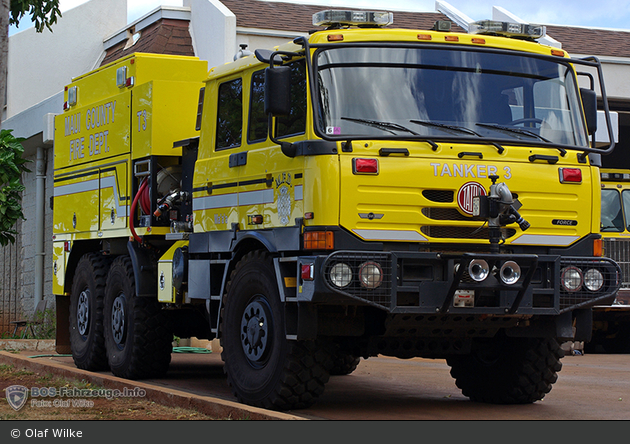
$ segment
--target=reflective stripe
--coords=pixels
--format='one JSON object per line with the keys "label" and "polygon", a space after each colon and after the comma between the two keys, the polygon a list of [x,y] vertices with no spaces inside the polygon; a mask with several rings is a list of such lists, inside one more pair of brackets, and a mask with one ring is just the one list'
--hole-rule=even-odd
{"label": "reflective stripe", "polygon": [[579,239],[579,236],[546,235],[532,235],[524,234],[512,241],[511,244],[522,245],[552,245],[567,246]]}
{"label": "reflective stripe", "polygon": [[265,190],[242,192],[238,193],[238,205],[241,206],[262,204],[273,203],[274,201],[274,189],[265,189]]}
{"label": "reflective stripe", "polygon": [[193,211],[205,210],[219,208],[244,206],[264,204],[269,204],[274,202],[274,189],[267,189],[263,190],[225,194],[225,195],[197,197],[193,198]]}
{"label": "reflective stripe", "polygon": [[99,178],[77,183],[58,186],[55,186],[53,191],[54,197],[64,196],[88,192],[101,190],[109,188],[113,188],[113,191],[117,217],[127,217],[127,205],[121,205],[120,202],[121,198],[117,189],[117,182],[115,176],[108,176],[100,179],[100,187],[99,184]]}
{"label": "reflective stripe", "polygon": [[236,192],[229,194],[214,196],[209,196],[193,198],[193,211],[212,209],[219,208],[229,207],[233,207],[238,206],[238,201]]}
{"label": "reflective stripe", "polygon": [[77,183],[59,186],[54,186],[54,195],[55,197],[73,194],[77,194],[83,192],[94,191],[99,189],[99,178],[90,180]]}
{"label": "reflective stripe", "polygon": [[356,229],[352,232],[367,240],[381,240],[404,241],[427,241],[426,238],[416,231],[404,230],[378,230]]}

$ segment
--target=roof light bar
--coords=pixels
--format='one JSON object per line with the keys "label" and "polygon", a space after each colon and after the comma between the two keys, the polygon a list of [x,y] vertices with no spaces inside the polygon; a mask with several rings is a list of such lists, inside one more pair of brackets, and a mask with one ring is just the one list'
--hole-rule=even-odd
{"label": "roof light bar", "polygon": [[537,39],[544,37],[546,34],[546,28],[544,25],[526,24],[513,23],[489,20],[484,20],[480,21],[474,22],[469,25],[469,34],[496,34],[508,37],[513,37]]}
{"label": "roof light bar", "polygon": [[69,106],[73,106],[77,104],[77,86],[73,86],[73,87],[68,88],[68,104]]}
{"label": "roof light bar", "polygon": [[313,25],[318,26],[348,26],[371,27],[382,27],[387,26],[393,23],[393,13],[389,12],[375,11],[362,11],[340,10],[326,10],[313,14]]}

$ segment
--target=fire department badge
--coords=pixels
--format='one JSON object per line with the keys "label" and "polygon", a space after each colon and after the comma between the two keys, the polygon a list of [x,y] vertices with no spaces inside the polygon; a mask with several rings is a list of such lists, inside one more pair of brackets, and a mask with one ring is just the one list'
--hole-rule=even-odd
{"label": "fire department badge", "polygon": [[21,409],[26,403],[28,398],[28,390],[26,387],[19,385],[13,385],[6,388],[6,398],[9,404],[13,409],[17,411]]}
{"label": "fire department badge", "polygon": [[484,196],[487,194],[485,189],[482,185],[477,182],[472,181],[468,182],[461,186],[457,194],[457,201],[458,205],[462,212],[468,215],[473,216],[473,198],[480,195]]}

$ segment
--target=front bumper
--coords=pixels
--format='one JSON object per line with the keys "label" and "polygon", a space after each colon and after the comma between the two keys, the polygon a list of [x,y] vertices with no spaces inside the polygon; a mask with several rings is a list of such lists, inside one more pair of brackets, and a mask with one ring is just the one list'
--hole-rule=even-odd
{"label": "front bumper", "polygon": [[[467,253],[458,255],[420,252],[399,252],[339,251],[326,256],[300,257],[298,270],[304,264],[312,264],[316,272],[311,280],[300,280],[298,300],[326,304],[370,305],[391,313],[415,313],[422,314],[435,313],[470,314],[555,315],[580,308],[588,308],[614,295],[620,287],[620,268],[615,262],[606,258],[590,257],[565,257],[557,255]],[[601,272],[604,280],[602,287],[597,291],[590,291],[584,286],[576,291],[565,291],[561,284],[561,270],[571,265],[584,271],[594,268]],[[360,283],[359,271],[364,264],[370,262],[378,263],[382,272],[380,285],[375,288],[367,288]],[[505,284],[496,273],[506,261],[513,261],[519,265],[522,274],[513,285]],[[471,261],[480,259],[488,263],[490,272],[485,280],[479,282],[472,280],[467,268]],[[352,271],[350,282],[342,287],[335,285],[330,272],[337,263],[346,263]]]}

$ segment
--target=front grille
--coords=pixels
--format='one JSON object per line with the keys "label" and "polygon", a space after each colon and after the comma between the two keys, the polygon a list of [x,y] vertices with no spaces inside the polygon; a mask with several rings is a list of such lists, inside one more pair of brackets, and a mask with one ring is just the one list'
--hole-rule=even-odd
{"label": "front grille", "polygon": [[615,261],[620,266],[622,275],[622,280],[621,289],[630,289],[630,240],[624,239],[604,239],[604,252],[605,256]]}
{"label": "front grille", "polygon": [[590,259],[569,258],[561,260],[561,268],[572,266],[579,268],[583,276],[589,269],[594,268],[600,271],[603,276],[604,286],[598,291],[594,292],[587,289],[584,285],[576,291],[567,292],[561,284],[560,286],[560,298],[559,305],[560,311],[570,308],[579,308],[579,306],[588,304],[594,300],[599,299],[607,295],[614,294],[619,284],[619,267],[613,262],[607,259]]}
{"label": "front grille", "polygon": [[[455,226],[423,226],[420,231],[428,237],[446,239],[450,238],[465,239],[489,239],[489,230],[486,228]],[[504,229],[504,235],[506,239],[516,235],[516,229]]]}
{"label": "front grille", "polygon": [[482,219],[465,216],[458,211],[454,208],[436,208],[426,207],[422,209],[422,214],[428,218],[434,220],[442,220],[463,221],[480,220]]}
{"label": "front grille", "polygon": [[422,195],[428,200],[433,202],[444,203],[450,203],[454,201],[454,192],[447,190],[423,190]]}
{"label": "front grille", "polygon": [[[329,256],[324,266],[324,274],[326,281],[329,286],[337,291],[350,295],[390,309],[392,299],[391,282],[392,271],[391,264],[391,255],[386,253],[370,252],[361,253],[339,252]],[[367,288],[361,284],[359,277],[359,273],[363,265],[370,262],[374,262],[380,265],[382,272],[382,283],[376,288]],[[352,273],[349,284],[341,288],[337,287],[332,281],[330,275],[331,270],[337,263],[346,263],[350,268]]]}

